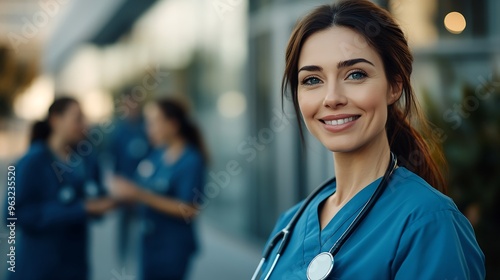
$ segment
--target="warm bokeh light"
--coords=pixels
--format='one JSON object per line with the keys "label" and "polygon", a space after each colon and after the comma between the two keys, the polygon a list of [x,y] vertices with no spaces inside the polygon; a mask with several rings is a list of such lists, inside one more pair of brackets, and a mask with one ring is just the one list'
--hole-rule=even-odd
{"label": "warm bokeh light", "polygon": [[217,105],[219,113],[223,116],[227,118],[233,118],[237,117],[243,113],[246,109],[246,98],[242,93],[234,91],[230,91],[221,95],[218,100]]}
{"label": "warm bokeh light", "polygon": [[52,79],[46,76],[40,76],[33,81],[33,83],[15,100],[14,107],[14,111],[16,115],[27,120],[35,120],[44,118],[47,112],[47,110],[54,98],[54,84]]}
{"label": "warm bokeh light", "polygon": [[460,34],[466,27],[466,22],[465,18],[461,13],[457,12],[450,12],[445,16],[444,21],[445,28],[451,33],[456,34]]}
{"label": "warm bokeh light", "polygon": [[113,109],[113,103],[112,96],[108,92],[104,92],[100,90],[92,90],[81,95],[79,98],[81,100],[82,108],[87,119],[91,122],[97,122],[103,119],[111,116]]}
{"label": "warm bokeh light", "polygon": [[433,45],[438,39],[438,31],[435,22],[435,17],[438,7],[438,2],[434,0],[421,0],[417,1],[409,0],[399,0],[395,1],[390,1],[389,9],[396,19],[407,36],[409,44],[416,48],[423,47],[427,47]]}

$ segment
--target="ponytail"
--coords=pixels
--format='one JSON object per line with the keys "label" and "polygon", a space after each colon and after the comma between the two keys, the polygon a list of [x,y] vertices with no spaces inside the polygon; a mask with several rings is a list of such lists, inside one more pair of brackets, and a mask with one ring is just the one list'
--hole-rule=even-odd
{"label": "ponytail", "polygon": [[180,131],[181,134],[186,141],[197,148],[200,152],[205,162],[205,163],[209,161],[208,153],[204,143],[202,137],[201,133],[198,127],[191,121],[186,119],[184,124],[181,124]]}
{"label": "ponytail", "polygon": [[348,28],[357,33],[365,39],[368,47],[377,52],[382,60],[387,81],[392,86],[402,87],[402,96],[399,101],[388,107],[386,130],[390,147],[399,159],[400,164],[423,178],[431,185],[440,191],[446,193],[446,183],[441,168],[446,167],[443,153],[439,142],[429,128],[428,122],[420,113],[411,83],[413,57],[411,53],[405,36],[398,24],[388,12],[370,1],[341,1],[335,4],[320,6],[300,20],[294,28],[285,53],[285,69],[282,82],[282,98],[287,97],[287,88],[291,91],[292,102],[296,112],[299,129],[302,135],[302,128],[298,98],[298,74],[299,60],[302,48],[307,39],[316,33],[334,26]]}
{"label": "ponytail", "polygon": [[30,143],[34,143],[36,141],[46,141],[49,137],[51,133],[51,128],[48,120],[45,120],[41,121],[37,121],[37,122],[33,124],[31,133],[30,142]]}
{"label": "ponytail", "polygon": [[162,113],[166,117],[175,121],[179,124],[179,132],[182,137],[190,144],[197,148],[201,154],[205,163],[209,161],[208,153],[204,143],[202,135],[199,129],[191,119],[187,116],[187,111],[182,104],[174,100],[170,99],[161,99],[156,102]]}
{"label": "ponytail", "polygon": [[69,97],[59,97],[52,103],[48,110],[48,115],[45,120],[34,123],[33,127],[31,132],[30,143],[37,141],[46,141],[50,136],[52,132],[52,129],[49,122],[51,117],[63,114],[66,110],[71,104],[78,104],[75,98]]}
{"label": "ponytail", "polygon": [[[391,151],[397,156],[399,165],[404,167],[420,176],[428,183],[444,194],[448,192],[445,178],[443,175],[446,162],[439,142],[431,132],[428,123],[426,123],[424,118],[419,117],[419,128],[420,132],[415,129],[402,111],[392,105],[389,107],[386,128],[387,135]],[[426,136],[425,140],[422,135]]]}

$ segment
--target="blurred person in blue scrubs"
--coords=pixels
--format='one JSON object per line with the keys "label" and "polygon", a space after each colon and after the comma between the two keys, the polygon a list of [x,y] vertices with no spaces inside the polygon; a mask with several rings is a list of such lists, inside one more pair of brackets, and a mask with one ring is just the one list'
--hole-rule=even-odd
{"label": "blurred person in blue scrubs", "polygon": [[[106,146],[106,150],[111,157],[112,161],[112,170],[114,175],[132,179],[139,163],[148,155],[151,150],[151,146],[148,140],[146,132],[146,128],[142,110],[143,106],[141,100],[137,100],[133,94],[133,88],[127,88],[122,93],[116,109],[117,118],[115,122],[115,128]],[[130,236],[133,230],[133,226],[136,215],[136,210],[134,205],[124,204],[119,208],[119,213],[118,245],[119,255],[122,261],[125,261],[128,253],[130,242]]]}
{"label": "blurred person in blue scrubs", "polygon": [[133,178],[138,165],[149,153],[151,149],[147,136],[145,123],[143,115],[143,104],[139,100],[135,100],[132,89],[126,89],[122,94],[116,110],[117,117],[114,131],[108,144],[110,153],[112,157],[114,174],[127,178]]}
{"label": "blurred person in blue scrubs", "polygon": [[[318,7],[298,22],[290,38],[286,52],[286,64],[283,82],[283,94],[289,88],[299,125],[303,120],[308,130],[331,152],[334,160],[336,181],[329,181],[309,202],[300,216],[294,217],[304,201],[284,213],[278,221],[271,238],[284,228],[288,243],[268,242],[270,255],[261,262],[259,279],[461,279],[485,279],[484,256],[476,240],[472,226],[446,194],[446,185],[442,171],[445,164],[439,142],[435,141],[426,121],[418,112],[410,78],[413,59],[403,32],[388,12],[366,0],[345,0]],[[379,186],[385,186],[371,208],[353,231],[349,230]],[[291,219],[297,222],[291,231],[285,230]],[[282,252],[279,245],[285,243],[286,249]]]}
{"label": "blurred person in blue scrubs", "polygon": [[89,270],[87,233],[89,218],[100,216],[114,207],[115,201],[107,197],[101,184],[100,169],[94,156],[90,142],[84,139],[85,126],[82,111],[78,102],[74,98],[62,97],[55,100],[49,109],[46,120],[34,123],[29,150],[16,164],[16,178],[15,215],[19,235],[16,236],[16,263],[15,272],[8,272],[8,278],[12,280],[45,280],[88,279]]}
{"label": "blurred person in blue scrubs", "polygon": [[141,241],[141,275],[143,280],[178,280],[185,279],[191,258],[197,249],[197,241],[192,221],[198,211],[196,199],[203,190],[205,178],[207,156],[200,133],[181,104],[176,101],[168,99],[164,99],[156,102],[146,111],[147,129],[150,140],[156,148],[148,157],[139,164],[134,182],[123,178],[116,178],[113,188],[116,197],[122,200],[135,202],[141,205],[142,234]]}

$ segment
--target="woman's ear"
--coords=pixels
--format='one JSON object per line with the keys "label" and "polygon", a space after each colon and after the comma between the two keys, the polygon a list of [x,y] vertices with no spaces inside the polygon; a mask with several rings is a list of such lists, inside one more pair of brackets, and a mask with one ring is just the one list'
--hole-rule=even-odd
{"label": "woman's ear", "polygon": [[391,86],[390,84],[388,99],[388,104],[386,105],[391,105],[395,103],[395,102],[399,100],[402,94],[403,88],[403,84],[401,78],[398,77],[395,82]]}

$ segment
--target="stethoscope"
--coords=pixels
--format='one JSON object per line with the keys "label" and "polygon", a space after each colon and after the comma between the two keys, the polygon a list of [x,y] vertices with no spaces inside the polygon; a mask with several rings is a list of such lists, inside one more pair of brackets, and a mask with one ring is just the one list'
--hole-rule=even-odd
{"label": "stethoscope", "polygon": [[[334,257],[340,249],[366,216],[385,189],[388,183],[389,179],[393,172],[397,167],[397,159],[391,151],[391,157],[390,162],[381,181],[374,192],[348,227],[330,249],[329,251],[319,253],[309,264],[307,270],[307,280],[323,280],[328,277],[334,266]],[[335,181],[335,176],[321,185],[307,197],[305,201],[284,229],[279,232],[273,237],[264,251],[263,256],[251,279],[256,280],[261,271],[264,264],[279,241],[281,240],[275,257],[269,270],[264,279],[268,280],[274,269],[280,257],[286,248],[290,239],[295,226],[305,210],[316,196]]]}
{"label": "stethoscope", "polygon": [[[68,178],[64,178],[58,179],[60,183],[64,180],[65,184],[60,186],[58,190],[58,200],[63,204],[69,204],[73,202],[77,199],[81,197],[90,198],[96,198],[99,194],[99,189],[98,185],[94,179],[92,179],[85,162],[80,162],[72,171],[73,177]],[[53,162],[57,162],[64,165],[67,163],[62,162],[58,157],[52,154],[52,158]],[[80,181],[81,178],[85,178],[82,180]]]}

